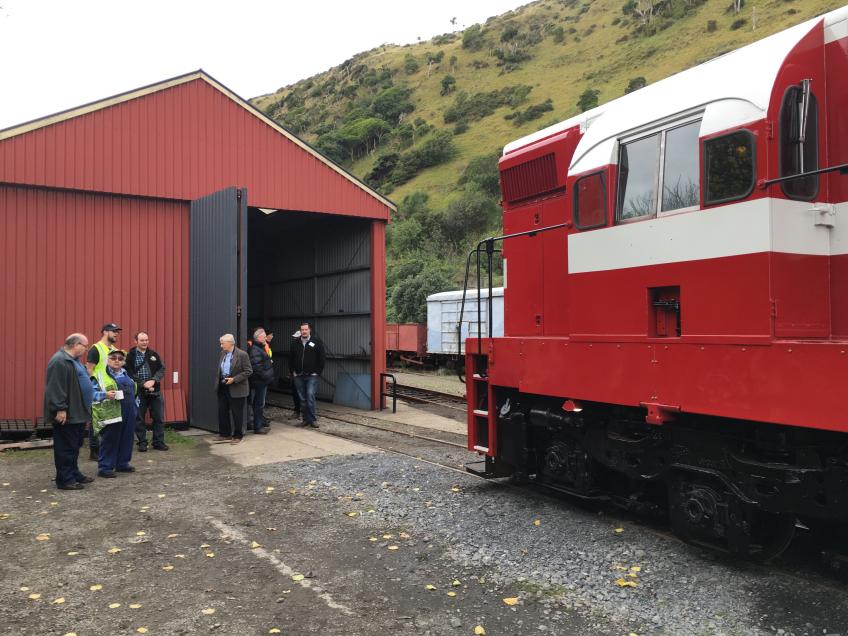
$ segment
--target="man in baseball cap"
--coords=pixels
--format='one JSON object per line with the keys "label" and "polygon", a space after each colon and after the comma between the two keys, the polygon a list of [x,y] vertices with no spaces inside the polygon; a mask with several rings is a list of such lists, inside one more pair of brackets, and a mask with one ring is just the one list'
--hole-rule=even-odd
{"label": "man in baseball cap", "polygon": [[[101,330],[102,338],[90,348],[86,360],[86,368],[90,377],[96,377],[101,374],[105,374],[108,354],[110,351],[116,348],[115,344],[121,331],[121,327],[113,322],[108,322],[102,326]],[[89,431],[90,441],[90,459],[94,461],[98,461],[99,451],[99,437],[92,429]]]}

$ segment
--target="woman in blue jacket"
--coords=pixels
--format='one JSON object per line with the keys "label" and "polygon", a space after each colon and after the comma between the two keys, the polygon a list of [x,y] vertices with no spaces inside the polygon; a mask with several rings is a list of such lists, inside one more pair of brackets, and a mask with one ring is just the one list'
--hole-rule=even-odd
{"label": "woman in blue jacket", "polygon": [[135,382],[124,372],[125,354],[124,350],[111,350],[107,359],[107,377],[95,378],[94,411],[94,425],[98,424],[96,414],[96,402],[104,403],[116,399],[120,404],[120,421],[106,420],[100,427],[101,442],[98,461],[98,476],[108,478],[116,477],[116,472],[134,472],[135,468],[130,463],[132,454],[137,412],[137,405],[135,393]]}

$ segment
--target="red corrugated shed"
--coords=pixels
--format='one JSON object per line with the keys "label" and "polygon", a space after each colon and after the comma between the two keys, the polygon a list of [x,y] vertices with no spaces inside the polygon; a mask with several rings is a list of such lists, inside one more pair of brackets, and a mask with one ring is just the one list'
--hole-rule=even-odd
{"label": "red corrugated shed", "polygon": [[252,206],[388,219],[393,204],[336,166],[206,74],[197,72],[0,132],[0,182],[191,200],[232,185],[248,188]]}
{"label": "red corrugated shed", "polygon": [[394,205],[288,132],[203,72],[199,71],[32,122],[0,131],[0,280],[4,294],[0,330],[7,337],[2,349],[9,363],[0,367],[0,420],[24,419],[33,421],[41,415],[45,363],[70,331],[81,330],[96,342],[103,321],[116,321],[126,329],[118,345],[129,348],[133,331],[141,329],[151,332],[151,346],[162,353],[168,369],[164,384],[168,421],[184,420],[189,369],[189,201],[228,187],[246,188],[250,207],[372,218],[371,336],[373,340],[372,388],[384,367],[385,275],[385,224]]}

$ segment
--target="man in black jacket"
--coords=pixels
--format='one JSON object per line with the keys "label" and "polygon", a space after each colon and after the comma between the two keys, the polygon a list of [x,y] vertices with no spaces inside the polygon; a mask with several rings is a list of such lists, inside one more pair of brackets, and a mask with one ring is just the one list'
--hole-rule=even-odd
{"label": "man in black jacket", "polygon": [[139,402],[138,414],[135,429],[139,452],[147,452],[148,446],[145,420],[146,412],[150,411],[153,424],[153,449],[164,451],[170,450],[164,439],[164,403],[161,393],[161,383],[165,373],[165,366],[160,355],[149,347],[149,336],[146,332],[140,331],[134,335],[135,346],[130,349],[126,357],[125,371],[136,383],[136,392]]}
{"label": "man in black jacket", "polygon": [[78,457],[86,423],[91,417],[91,406],[94,390],[85,368],[79,360],[88,346],[88,339],[82,334],[75,333],[68,336],[63,345],[50,359],[46,371],[44,398],[44,421],[53,425],[54,462],[56,469],[56,487],[65,490],[81,490],[85,484],[94,480],[82,474],[78,467]]}
{"label": "man in black jacket", "polygon": [[304,322],[300,326],[301,337],[291,343],[290,351],[289,368],[294,378],[294,384],[300,401],[303,420],[300,426],[310,426],[318,429],[315,410],[315,396],[317,388],[318,378],[323,370],[325,362],[325,352],[323,343],[317,338],[312,335],[309,323]]}
{"label": "man in black jacket", "polygon": [[268,426],[264,416],[264,409],[268,386],[274,381],[273,361],[270,355],[270,349],[267,345],[267,335],[264,329],[260,327],[254,332],[252,341],[248,353],[253,372],[249,379],[252,395],[252,405],[255,434],[266,434]]}

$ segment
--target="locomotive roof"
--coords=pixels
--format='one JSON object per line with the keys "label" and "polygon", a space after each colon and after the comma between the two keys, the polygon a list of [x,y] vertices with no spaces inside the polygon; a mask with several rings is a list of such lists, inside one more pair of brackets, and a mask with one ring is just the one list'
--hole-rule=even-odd
{"label": "locomotive roof", "polygon": [[[506,154],[579,125],[584,135],[575,151],[569,172],[579,172],[609,163],[608,149],[603,142],[613,141],[618,137],[678,116],[706,109],[701,128],[701,136],[761,119],[765,116],[776,77],[786,57],[797,43],[817,25],[823,21],[828,41],[848,35],[848,6],[788,29],[606,103],[595,108],[510,143],[503,149]],[[589,154],[602,143],[604,147],[601,152]]]}

